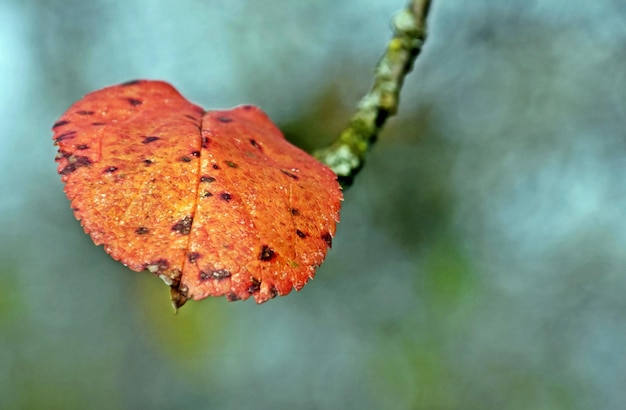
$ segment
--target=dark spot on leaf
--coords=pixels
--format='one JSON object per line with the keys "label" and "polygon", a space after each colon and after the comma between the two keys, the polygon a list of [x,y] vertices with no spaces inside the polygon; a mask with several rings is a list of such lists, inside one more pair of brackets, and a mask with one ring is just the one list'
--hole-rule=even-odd
{"label": "dark spot on leaf", "polygon": [[79,156],[69,155],[68,160],[69,164],[62,169],[59,174],[63,175],[67,175],[73,172],[77,169],[81,167],[88,166],[91,164],[91,160],[85,156]]}
{"label": "dark spot on leaf", "polygon": [[192,252],[188,253],[188,259],[190,263],[195,263],[200,256],[201,255],[197,252]]}
{"label": "dark spot on leaf", "polygon": [[281,169],[281,172],[291,178],[295,180],[298,180],[299,178],[298,176],[288,171]]}
{"label": "dark spot on leaf", "polygon": [[303,232],[297,228],[296,233],[300,238],[306,238],[307,235]]}
{"label": "dark spot on leaf", "polygon": [[70,122],[66,120],[62,120],[54,123],[52,127],[53,128],[59,127],[65,125],[69,123]]}
{"label": "dark spot on leaf", "polygon": [[59,172],[60,175],[67,175],[75,171],[77,168],[75,164],[70,164],[66,166],[60,171]]}
{"label": "dark spot on leaf", "polygon": [[263,245],[260,253],[259,258],[262,261],[269,261],[273,260],[276,256],[276,254],[274,250],[268,246],[267,245]]}
{"label": "dark spot on leaf", "polygon": [[206,183],[210,183],[215,181],[215,178],[210,176],[204,175],[202,176],[201,177],[200,182]]}
{"label": "dark spot on leaf", "polygon": [[65,140],[74,138],[74,137],[77,132],[75,131],[68,131],[56,137],[55,138],[56,142],[59,142]]}
{"label": "dark spot on leaf", "polygon": [[96,112],[93,111],[83,110],[79,111],[77,111],[77,114],[82,115],[92,115]]}
{"label": "dark spot on leaf", "polygon": [[127,98],[128,102],[133,106],[137,106],[142,104],[142,101],[138,99],[132,98]]}
{"label": "dark spot on leaf", "polygon": [[251,105],[248,104],[244,105],[241,107],[245,110],[249,110],[253,108],[253,106]]}
{"label": "dark spot on leaf", "polygon": [[232,119],[228,117],[221,116],[216,119],[220,122],[225,123],[229,123],[233,121]]}
{"label": "dark spot on leaf", "polygon": [[322,234],[321,239],[323,239],[326,243],[329,248],[333,247],[332,246],[332,237],[330,233],[329,232],[325,232],[327,233]]}
{"label": "dark spot on leaf", "polygon": [[202,148],[208,148],[208,145],[210,141],[208,137],[203,136],[202,139]]}
{"label": "dark spot on leaf", "polygon": [[213,164],[212,167],[213,169],[218,170],[221,168],[216,164]]}
{"label": "dark spot on leaf", "polygon": [[132,80],[125,82],[119,85],[124,86],[129,86],[137,84],[141,82],[141,80]]}
{"label": "dark spot on leaf", "polygon": [[191,158],[187,157],[188,156],[184,156],[180,158],[181,161],[186,162],[191,162]]}
{"label": "dark spot on leaf", "polygon": [[59,149],[59,150],[55,157],[55,161],[58,160],[60,160],[62,158],[67,158],[73,154],[70,154],[70,153]]}
{"label": "dark spot on leaf", "polygon": [[247,289],[248,293],[252,294],[257,292],[260,290],[261,282],[260,280],[254,277],[251,277],[251,283],[248,287]]}
{"label": "dark spot on leaf", "polygon": [[250,143],[253,147],[258,149],[261,150],[261,147],[256,140],[252,139],[249,139]]}
{"label": "dark spot on leaf", "polygon": [[194,106],[193,108],[195,111],[201,115],[204,115],[205,114],[205,110],[198,106]]}
{"label": "dark spot on leaf", "polygon": [[95,126],[102,126],[107,124],[103,122],[102,122],[93,122],[92,125]]}
{"label": "dark spot on leaf", "polygon": [[111,173],[116,171],[117,169],[118,171],[118,167],[112,166],[105,168],[103,172],[106,173]]}
{"label": "dark spot on leaf", "polygon": [[215,279],[216,280],[222,280],[231,277],[231,272],[225,269],[219,269],[217,270],[201,271],[199,275],[200,279],[203,280]]}
{"label": "dark spot on leaf", "polygon": [[238,166],[237,164],[231,161],[227,160],[223,162],[229,167],[232,168],[237,168]]}
{"label": "dark spot on leaf", "polygon": [[149,229],[146,227],[138,227],[135,231],[135,233],[139,235],[143,235],[149,233]]}
{"label": "dark spot on leaf", "polygon": [[300,211],[299,210],[295,208],[291,208],[291,214],[295,216],[299,216],[300,215]]}
{"label": "dark spot on leaf", "polygon": [[146,144],[159,140],[160,138],[156,136],[146,136],[142,142],[144,144]]}
{"label": "dark spot on leaf", "polygon": [[272,299],[276,297],[278,295],[278,291],[274,285],[272,285],[270,289],[270,296]]}
{"label": "dark spot on leaf", "polygon": [[205,191],[201,193],[201,198],[207,198],[213,196],[213,194],[212,193],[208,191]]}
{"label": "dark spot on leaf", "polygon": [[228,301],[232,302],[240,300],[241,298],[234,293],[231,292],[226,295]]}
{"label": "dark spot on leaf", "polygon": [[89,145],[85,144],[80,144],[76,146],[77,150],[84,150],[89,149]]}
{"label": "dark spot on leaf", "polygon": [[179,221],[172,227],[172,231],[174,231],[178,233],[183,235],[187,235],[190,233],[193,220],[193,218],[189,216],[185,216],[184,218]]}
{"label": "dark spot on leaf", "polygon": [[194,157],[199,157],[200,155],[200,151],[192,151],[190,155]]}
{"label": "dark spot on leaf", "polygon": [[145,159],[144,161],[143,159],[143,163],[147,166],[151,165],[152,163],[153,165],[153,161],[149,159]]}
{"label": "dark spot on leaf", "polygon": [[222,192],[220,195],[220,197],[224,200],[228,202],[232,199],[232,195],[230,193],[226,192]]}

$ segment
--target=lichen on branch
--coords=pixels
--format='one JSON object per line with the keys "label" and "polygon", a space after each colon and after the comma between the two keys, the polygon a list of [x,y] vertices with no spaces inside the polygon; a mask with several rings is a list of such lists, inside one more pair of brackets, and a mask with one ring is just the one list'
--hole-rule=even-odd
{"label": "lichen on branch", "polygon": [[330,146],[317,150],[313,154],[316,158],[331,168],[337,175],[340,182],[344,188],[350,185],[363,165],[367,151],[375,141],[387,118],[397,113],[399,102],[399,94],[406,75],[411,71],[414,61],[421,50],[426,38],[426,22],[431,0],[411,0],[406,7],[395,16],[392,23],[394,33],[375,69],[374,83],[371,89],[358,103],[357,110],[350,120],[349,125]]}

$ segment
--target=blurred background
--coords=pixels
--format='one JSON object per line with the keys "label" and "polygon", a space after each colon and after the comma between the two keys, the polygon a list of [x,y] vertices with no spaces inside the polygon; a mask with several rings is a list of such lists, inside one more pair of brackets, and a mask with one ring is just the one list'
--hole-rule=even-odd
{"label": "blurred background", "polygon": [[403,89],[399,115],[390,120],[353,187],[347,191],[334,246],[313,282],[300,291],[257,307],[253,301],[229,303],[223,298],[188,303],[176,316],[171,311],[167,288],[153,275],[129,271],[92,244],[73,216],[56,170],[50,127],[72,103],[94,89],[138,78],[169,80],[188,99],[207,108],[224,108],[243,103],[259,104],[295,143],[307,149],[323,146],[339,133],[373,78],[371,73],[390,36],[389,21],[405,0],[213,1],[0,0],[0,408],[86,408],[519,409],[620,409],[626,402],[626,86],[626,9],[620,1],[511,0],[493,1],[434,0],[430,18],[430,37]]}

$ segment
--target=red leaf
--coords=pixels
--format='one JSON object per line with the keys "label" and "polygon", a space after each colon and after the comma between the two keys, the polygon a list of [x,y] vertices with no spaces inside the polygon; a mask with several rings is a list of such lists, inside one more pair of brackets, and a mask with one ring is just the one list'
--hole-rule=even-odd
{"label": "red leaf", "polygon": [[104,245],[106,252],[135,271],[147,270],[159,276],[170,286],[174,307],[182,306],[186,300],[225,295],[231,300],[246,299],[252,295],[258,303],[303,287],[323,261],[338,221],[342,194],[334,173],[309,155],[286,141],[280,131],[260,109],[246,105],[223,111],[207,111],[189,102],[167,83],[141,80],[110,87],[90,93],[72,106],[53,126],[55,144],[59,147],[56,161],[75,215],[96,245]]}

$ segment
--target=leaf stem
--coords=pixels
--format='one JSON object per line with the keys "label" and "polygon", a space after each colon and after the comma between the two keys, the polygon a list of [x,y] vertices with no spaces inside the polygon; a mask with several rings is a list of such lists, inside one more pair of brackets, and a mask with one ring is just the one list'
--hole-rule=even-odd
{"label": "leaf stem", "polygon": [[331,168],[338,176],[339,181],[344,188],[351,185],[355,176],[363,166],[366,154],[375,141],[387,118],[397,113],[399,102],[399,94],[406,75],[411,71],[414,61],[421,50],[426,38],[426,21],[432,0],[411,0],[403,10],[397,13],[392,22],[394,33],[375,69],[373,87],[358,103],[356,112],[351,118],[348,126],[330,146],[317,150],[313,154],[317,159]]}

